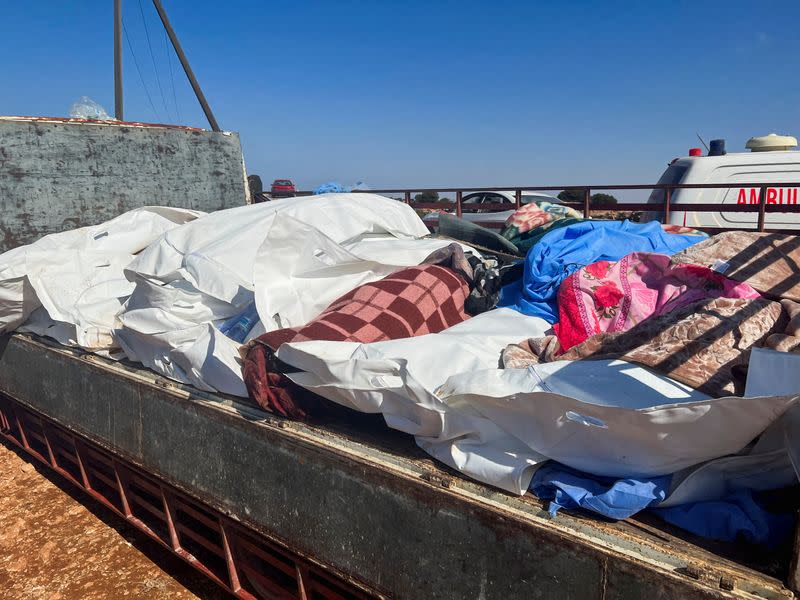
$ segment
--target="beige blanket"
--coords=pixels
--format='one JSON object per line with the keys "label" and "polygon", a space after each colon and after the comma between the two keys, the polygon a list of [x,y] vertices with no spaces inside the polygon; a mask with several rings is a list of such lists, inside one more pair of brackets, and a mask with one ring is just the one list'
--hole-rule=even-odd
{"label": "beige blanket", "polygon": [[672,263],[686,263],[702,265],[712,268],[732,279],[750,284],[757,291],[774,298],[787,298],[796,301],[800,300],[800,236],[780,234],[739,231],[732,231],[718,234],[704,241],[690,247],[672,257]]}
{"label": "beige blanket", "polygon": [[525,368],[531,364],[561,360],[603,359],[616,358],[641,364],[714,397],[743,394],[750,348],[764,345],[769,335],[784,332],[788,318],[779,303],[764,298],[752,299],[736,299],[719,298],[702,300],[667,314],[649,319],[626,332],[597,334],[559,356],[558,340],[553,336],[528,340],[506,348],[501,356],[504,368]]}

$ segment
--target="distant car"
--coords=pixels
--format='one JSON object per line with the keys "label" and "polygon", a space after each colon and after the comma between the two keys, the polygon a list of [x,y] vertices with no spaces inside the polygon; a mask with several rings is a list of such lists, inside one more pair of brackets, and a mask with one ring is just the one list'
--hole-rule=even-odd
{"label": "distant car", "polygon": [[[511,191],[498,191],[494,192],[478,192],[466,194],[462,197],[462,218],[467,221],[494,224],[502,224],[514,213],[516,204],[515,193]],[[521,203],[525,204],[536,201],[543,201],[560,204],[561,200],[556,197],[544,194],[531,192],[522,192]],[[423,220],[429,226],[438,224],[438,213],[432,213],[425,216]],[[484,209],[478,207],[484,204],[488,205],[497,204],[505,204],[509,205],[509,210]],[[450,203],[443,202],[441,207],[449,213],[455,213],[455,207]]]}
{"label": "distant car", "polygon": [[287,179],[277,179],[272,182],[270,194],[272,198],[291,197],[295,196],[296,188],[293,182]]}

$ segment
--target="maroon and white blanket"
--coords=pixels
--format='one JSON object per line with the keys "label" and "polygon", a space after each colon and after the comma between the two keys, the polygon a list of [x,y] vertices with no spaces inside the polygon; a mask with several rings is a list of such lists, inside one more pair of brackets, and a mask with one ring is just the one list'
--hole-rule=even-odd
{"label": "maroon and white blanket", "polygon": [[245,383],[251,397],[265,409],[288,417],[303,419],[313,415],[320,408],[321,399],[295,385],[281,373],[288,366],[280,364],[273,355],[283,343],[314,340],[345,341],[365,343],[418,336],[441,331],[468,319],[463,305],[469,293],[469,287],[461,275],[447,268],[437,265],[424,264],[401,270],[378,281],[360,286],[332,303],[318,318],[303,326],[278,330],[267,333],[249,343],[243,350],[244,363],[243,370]]}

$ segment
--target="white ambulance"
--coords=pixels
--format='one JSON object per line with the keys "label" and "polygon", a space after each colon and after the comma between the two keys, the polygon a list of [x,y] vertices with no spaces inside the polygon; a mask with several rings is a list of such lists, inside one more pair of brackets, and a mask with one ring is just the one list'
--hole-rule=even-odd
{"label": "white ambulance", "polygon": [[[674,159],[659,180],[658,184],[697,184],[718,183],[733,184],[731,188],[709,189],[678,189],[672,191],[669,223],[692,227],[757,228],[758,212],[724,212],[726,205],[749,204],[758,205],[760,187],[734,185],[738,183],[800,183],[800,151],[795,150],[798,144],[795,137],[773,134],[751,138],[746,145],[749,152],[726,153],[724,140],[712,140],[708,155],[703,156],[699,148],[690,150],[690,156]],[[766,213],[765,220],[766,229],[800,229],[800,213]],[[796,187],[768,187],[767,192],[767,204],[798,204],[800,189]],[[680,209],[689,204],[719,204],[721,212],[691,212]],[[649,204],[663,204],[664,190],[654,190],[648,200]],[[646,212],[644,220],[659,219],[664,212]]]}

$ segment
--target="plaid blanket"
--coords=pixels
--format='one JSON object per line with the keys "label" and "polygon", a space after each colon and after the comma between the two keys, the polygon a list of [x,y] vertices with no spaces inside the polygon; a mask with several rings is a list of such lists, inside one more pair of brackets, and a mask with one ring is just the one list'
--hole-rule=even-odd
{"label": "plaid blanket", "polygon": [[360,286],[332,303],[318,318],[303,326],[278,330],[267,333],[252,341],[243,350],[244,364],[243,369],[244,379],[250,395],[262,408],[291,418],[306,419],[323,411],[325,404],[319,397],[295,385],[282,374],[292,370],[273,355],[282,344],[309,340],[350,341],[364,343],[412,337],[439,332],[467,319],[463,304],[469,293],[468,285],[461,275],[445,267],[426,264],[401,270],[381,280]]}

